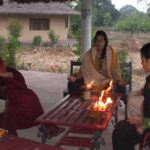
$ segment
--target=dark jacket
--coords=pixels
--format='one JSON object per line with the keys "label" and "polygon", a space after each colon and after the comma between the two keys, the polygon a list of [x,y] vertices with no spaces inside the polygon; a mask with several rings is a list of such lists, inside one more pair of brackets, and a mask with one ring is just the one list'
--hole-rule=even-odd
{"label": "dark jacket", "polygon": [[150,74],[146,79],[146,81],[144,89],[144,117],[146,118],[150,118]]}

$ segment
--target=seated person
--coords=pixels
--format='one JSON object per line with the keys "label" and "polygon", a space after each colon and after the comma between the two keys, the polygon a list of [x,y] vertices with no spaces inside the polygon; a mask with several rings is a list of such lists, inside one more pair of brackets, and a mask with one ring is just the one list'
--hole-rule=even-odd
{"label": "seated person", "polygon": [[127,114],[128,118],[130,118],[136,116],[141,116],[142,114],[142,109],[141,109],[143,102],[144,99],[143,94],[143,89],[138,91],[133,91],[128,95],[127,104]]}
{"label": "seated person", "polygon": [[[15,69],[6,67],[5,64],[1,58],[0,61],[0,85],[4,85],[5,84],[7,88],[7,106],[6,111],[0,114],[0,128],[3,128],[8,129],[9,133],[13,134],[17,134],[16,131],[18,129],[23,129],[31,127],[36,125],[35,120],[38,117],[43,113],[43,110],[41,105],[37,96],[32,90],[28,89],[24,79],[20,72],[19,72],[16,70]],[[0,97],[2,93],[0,91]]]}
{"label": "seated person", "polygon": [[68,87],[69,93],[75,92],[79,92],[82,90],[82,86],[85,84],[86,85],[90,83],[90,82],[94,80],[94,86],[97,86],[104,85],[104,86],[113,79],[115,81],[122,81],[119,64],[118,61],[117,52],[109,45],[108,44],[108,39],[106,33],[103,31],[97,31],[97,33],[96,33],[93,41],[94,43],[93,47],[87,52],[83,58],[82,65],[79,72],[76,74],[69,77],[68,78],[69,82],[68,83]]}
{"label": "seated person", "polygon": [[[145,88],[144,86],[143,94],[144,98],[142,112],[141,116],[135,116],[131,118],[130,118],[126,121],[122,121],[118,123],[114,131],[113,132],[112,138],[113,146],[113,150],[134,150],[134,146],[139,143],[141,139],[145,133],[144,127],[143,125],[146,119],[149,118],[150,118],[150,74],[146,79]],[[150,71],[150,43],[146,44],[141,48],[141,54],[142,64],[144,69],[148,74]]]}

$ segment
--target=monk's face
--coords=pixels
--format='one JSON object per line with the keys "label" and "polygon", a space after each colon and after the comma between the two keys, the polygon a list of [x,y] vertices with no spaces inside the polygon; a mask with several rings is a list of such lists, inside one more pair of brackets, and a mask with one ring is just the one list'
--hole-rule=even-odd
{"label": "monk's face", "polygon": [[95,47],[96,47],[98,51],[102,51],[106,43],[104,37],[102,36],[97,36],[95,43]]}
{"label": "monk's face", "polygon": [[141,63],[143,67],[146,72],[150,72],[150,59],[148,59],[141,55]]}

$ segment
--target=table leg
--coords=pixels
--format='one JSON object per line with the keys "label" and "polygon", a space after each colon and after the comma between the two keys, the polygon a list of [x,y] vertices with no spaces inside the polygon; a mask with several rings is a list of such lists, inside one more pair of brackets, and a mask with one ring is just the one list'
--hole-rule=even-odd
{"label": "table leg", "polygon": [[44,124],[40,126],[38,130],[39,130],[38,135],[36,136],[41,137],[42,143],[46,143],[48,136],[49,138],[48,130],[49,130],[47,125],[45,124]]}
{"label": "table leg", "polygon": [[96,150],[100,150],[101,143],[103,146],[105,143],[104,139],[101,137],[102,133],[103,132],[97,131],[94,136],[94,140],[93,138],[94,142],[94,149]]}

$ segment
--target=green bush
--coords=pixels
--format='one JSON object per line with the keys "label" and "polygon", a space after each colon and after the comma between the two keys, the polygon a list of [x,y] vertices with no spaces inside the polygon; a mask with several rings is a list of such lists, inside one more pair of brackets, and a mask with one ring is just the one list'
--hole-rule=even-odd
{"label": "green bush", "polygon": [[81,42],[81,30],[78,30],[78,31],[74,33],[74,39],[75,37],[77,44],[76,42],[75,49],[74,53],[80,57],[81,55],[81,45],[82,47]]}
{"label": "green bush", "polygon": [[138,32],[145,32],[150,31],[150,21],[148,17],[141,14],[133,14],[135,15],[131,15],[125,18],[120,19],[116,25],[115,24],[115,29],[119,31],[125,31],[133,33],[131,34]]}
{"label": "green bush", "polygon": [[[127,63],[128,59],[128,51],[127,50],[123,50],[119,52],[119,62],[122,63]],[[129,69],[127,68],[121,68],[121,75],[124,81],[129,81],[131,77],[130,72],[129,74]]]}
{"label": "green bush", "polygon": [[7,46],[8,55],[7,58],[7,65],[11,67],[16,68],[16,56],[15,58],[16,54],[16,50],[18,49],[19,45],[18,40],[15,38],[11,38],[8,43]]}
{"label": "green bush", "polygon": [[9,18],[7,27],[9,34],[9,38],[13,38],[11,37],[18,39],[21,35],[22,27],[18,20],[19,19],[13,18],[15,19],[10,19]]}
{"label": "green bush", "polygon": [[19,38],[21,35],[22,27],[18,20],[16,19],[10,19],[8,22],[7,28],[9,35],[7,47],[7,61],[6,61],[8,66],[16,68],[16,60],[15,56],[16,54],[16,50],[20,48]]}
{"label": "green bush", "polygon": [[57,36],[55,32],[51,30],[50,30],[48,34],[48,36],[51,41],[53,45],[56,45],[58,41],[59,37],[60,36]]}
{"label": "green bush", "polygon": [[6,41],[4,37],[0,36],[0,57],[5,61],[7,57],[7,52],[6,45]]}
{"label": "green bush", "polygon": [[38,35],[36,36],[34,36],[32,44],[34,46],[40,46],[42,41],[42,37]]}
{"label": "green bush", "polygon": [[128,51],[126,50],[121,50],[119,53],[119,59],[120,63],[126,63],[128,59]]}

